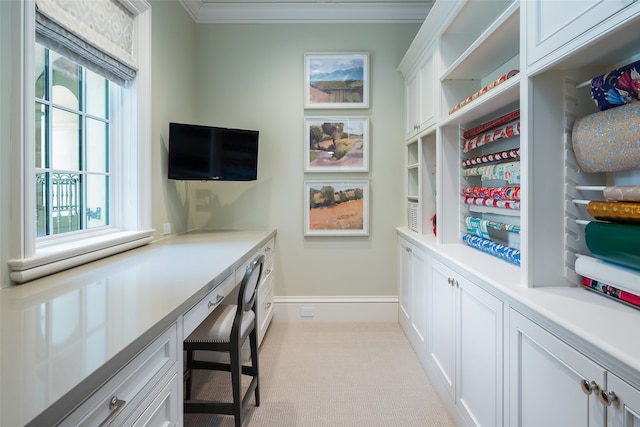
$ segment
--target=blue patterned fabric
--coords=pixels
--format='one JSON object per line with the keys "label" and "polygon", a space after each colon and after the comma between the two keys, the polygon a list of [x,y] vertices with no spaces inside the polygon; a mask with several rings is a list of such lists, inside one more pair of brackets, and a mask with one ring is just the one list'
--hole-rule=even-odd
{"label": "blue patterned fabric", "polygon": [[591,82],[591,86],[592,98],[600,110],[605,110],[632,102],[640,100],[640,61],[635,62],[595,78]]}
{"label": "blue patterned fabric", "polygon": [[519,266],[520,264],[520,250],[516,249],[494,242],[493,241],[469,234],[465,234],[462,238],[464,243],[471,247],[475,248],[509,262]]}

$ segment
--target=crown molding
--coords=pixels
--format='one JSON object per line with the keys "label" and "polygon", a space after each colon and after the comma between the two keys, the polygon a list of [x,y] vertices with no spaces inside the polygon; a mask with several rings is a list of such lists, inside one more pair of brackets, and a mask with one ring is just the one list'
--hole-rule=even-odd
{"label": "crown molding", "polygon": [[208,2],[204,3],[200,0],[179,0],[183,6],[196,23],[423,23],[433,4],[433,0],[418,2],[364,2],[360,1],[344,2],[232,2]]}

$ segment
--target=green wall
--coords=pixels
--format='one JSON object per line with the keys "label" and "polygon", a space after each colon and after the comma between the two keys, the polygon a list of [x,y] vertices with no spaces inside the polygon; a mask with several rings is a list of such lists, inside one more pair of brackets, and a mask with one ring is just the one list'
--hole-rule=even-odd
{"label": "green wall", "polygon": [[[196,86],[197,124],[259,129],[260,136],[258,181],[246,183],[217,182],[201,183],[169,182],[167,193],[186,194],[189,228],[270,227],[278,229],[278,254],[276,296],[364,296],[397,295],[397,263],[395,227],[404,223],[403,186],[403,113],[404,109],[403,78],[396,68],[420,26],[411,24],[198,24],[197,29]],[[370,179],[370,235],[366,237],[303,237],[303,183],[305,179]],[[371,124],[370,153],[370,173],[303,173],[303,117],[327,115],[368,115]],[[303,53],[308,52],[339,52],[370,52],[370,108],[354,110],[303,110]]]}

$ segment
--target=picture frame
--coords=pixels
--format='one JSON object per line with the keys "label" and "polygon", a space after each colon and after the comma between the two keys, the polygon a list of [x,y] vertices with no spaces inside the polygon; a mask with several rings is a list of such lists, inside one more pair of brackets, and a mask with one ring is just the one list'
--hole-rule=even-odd
{"label": "picture frame", "polygon": [[304,184],[304,201],[305,205],[304,212],[304,236],[369,236],[369,180],[306,180]]}
{"label": "picture frame", "polygon": [[344,53],[304,53],[304,109],[330,108],[369,108],[369,54],[365,52],[348,52]]}
{"label": "picture frame", "polygon": [[367,172],[369,168],[369,117],[321,117],[304,117],[304,124],[305,128],[304,133],[305,149],[304,172]]}

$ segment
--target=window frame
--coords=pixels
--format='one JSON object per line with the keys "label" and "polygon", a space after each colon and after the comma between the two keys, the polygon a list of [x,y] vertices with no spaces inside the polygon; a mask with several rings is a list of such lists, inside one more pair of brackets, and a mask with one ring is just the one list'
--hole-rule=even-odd
{"label": "window frame", "polygon": [[135,79],[129,82],[111,101],[113,127],[111,137],[118,141],[112,145],[111,161],[112,187],[111,224],[104,228],[50,237],[37,243],[34,217],[35,207],[35,161],[35,112],[34,108],[35,92],[33,81],[35,62],[35,0],[22,1],[22,13],[20,73],[19,122],[21,127],[18,131],[20,148],[13,157],[21,172],[12,174],[12,188],[17,196],[12,205],[12,217],[16,219],[17,234],[13,236],[9,263],[11,280],[20,283],[34,279],[143,245],[152,240],[151,217],[151,144],[151,5],[145,0],[119,0],[135,13],[133,49],[139,68]]}

